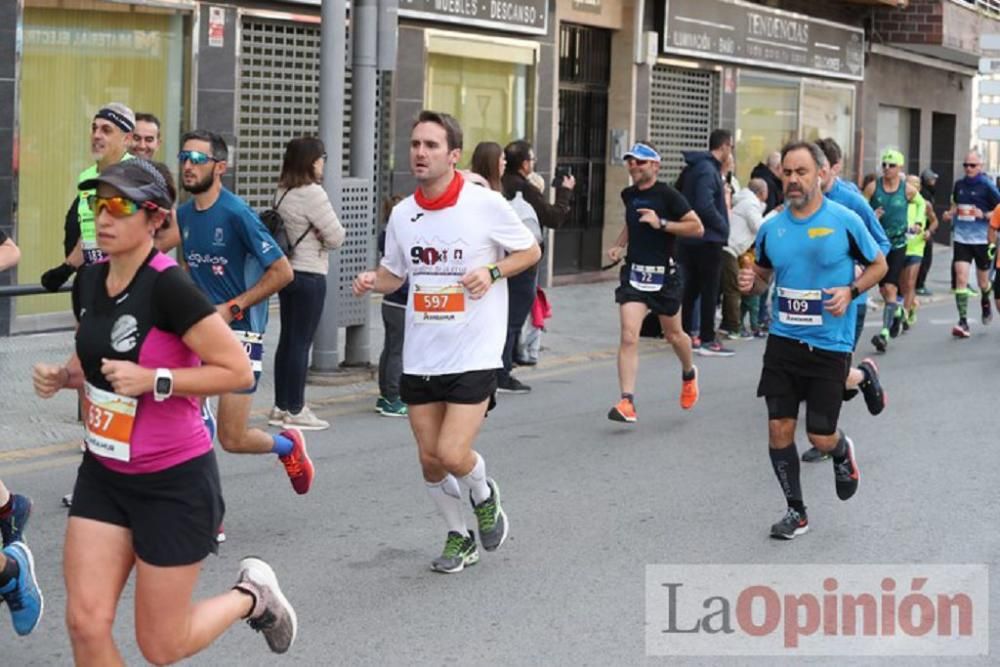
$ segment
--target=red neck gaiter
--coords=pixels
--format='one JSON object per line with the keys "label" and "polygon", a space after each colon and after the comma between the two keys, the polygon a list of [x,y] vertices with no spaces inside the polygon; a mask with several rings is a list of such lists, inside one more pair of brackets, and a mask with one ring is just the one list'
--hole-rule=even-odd
{"label": "red neck gaiter", "polygon": [[426,198],[419,187],[415,190],[414,197],[416,202],[422,209],[429,210],[440,210],[455,205],[457,201],[465,180],[457,170],[452,180],[445,191],[438,198],[431,200]]}

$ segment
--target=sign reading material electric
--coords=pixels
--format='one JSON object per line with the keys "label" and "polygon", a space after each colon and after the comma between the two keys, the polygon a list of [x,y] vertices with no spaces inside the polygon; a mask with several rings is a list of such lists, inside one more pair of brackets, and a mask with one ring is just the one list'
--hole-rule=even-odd
{"label": "sign reading material electric", "polygon": [[666,0],[662,47],[663,52],[747,64],[860,81],[864,78],[864,38],[862,29],[794,13],[769,8],[736,0]]}
{"label": "sign reading material electric", "polygon": [[399,16],[419,19],[471,25],[505,31],[532,34],[545,34],[547,30],[547,18],[548,4],[547,0],[399,0]]}

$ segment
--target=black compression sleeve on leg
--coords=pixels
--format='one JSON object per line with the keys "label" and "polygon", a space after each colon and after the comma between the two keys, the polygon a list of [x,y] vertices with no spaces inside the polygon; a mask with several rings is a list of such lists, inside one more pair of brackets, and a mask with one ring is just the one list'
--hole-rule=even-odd
{"label": "black compression sleeve on leg", "polygon": [[796,444],[792,443],[788,446],[780,449],[769,448],[769,454],[773,468],[789,507],[795,509],[801,513],[805,508],[802,498],[799,461]]}

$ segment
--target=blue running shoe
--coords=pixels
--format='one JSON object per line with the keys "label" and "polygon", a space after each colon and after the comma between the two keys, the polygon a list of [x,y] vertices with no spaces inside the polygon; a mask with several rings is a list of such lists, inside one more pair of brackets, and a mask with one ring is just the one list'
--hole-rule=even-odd
{"label": "blue running shoe", "polygon": [[201,413],[204,425],[211,439],[214,441],[216,433],[216,418],[212,410],[209,398],[204,398],[206,399],[202,402]]}
{"label": "blue running shoe", "polygon": [[22,542],[14,542],[3,549],[4,556],[15,561],[19,569],[19,574],[0,589],[0,596],[6,603],[11,612],[14,628],[18,635],[25,636],[31,633],[43,617],[44,601],[35,577],[33,556],[28,547]]}
{"label": "blue running shoe", "polygon": [[11,494],[13,505],[11,513],[8,517],[0,520],[0,534],[2,534],[2,539],[3,547],[17,541],[23,541],[23,532],[27,525],[32,509],[32,501],[26,496],[18,494]]}

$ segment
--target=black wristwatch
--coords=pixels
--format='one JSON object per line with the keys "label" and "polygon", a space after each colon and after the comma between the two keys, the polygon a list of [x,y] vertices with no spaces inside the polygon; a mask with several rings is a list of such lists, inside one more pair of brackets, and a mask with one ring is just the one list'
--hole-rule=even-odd
{"label": "black wristwatch", "polygon": [[498,280],[502,278],[502,273],[498,266],[494,264],[490,264],[486,266],[488,268],[491,280],[494,284]]}
{"label": "black wristwatch", "polygon": [[234,320],[242,320],[243,316],[243,311],[239,305],[234,301],[229,301],[229,311],[232,316]]}
{"label": "black wristwatch", "polygon": [[850,287],[851,300],[857,299],[860,295],[860,291],[858,287],[853,283]]}

